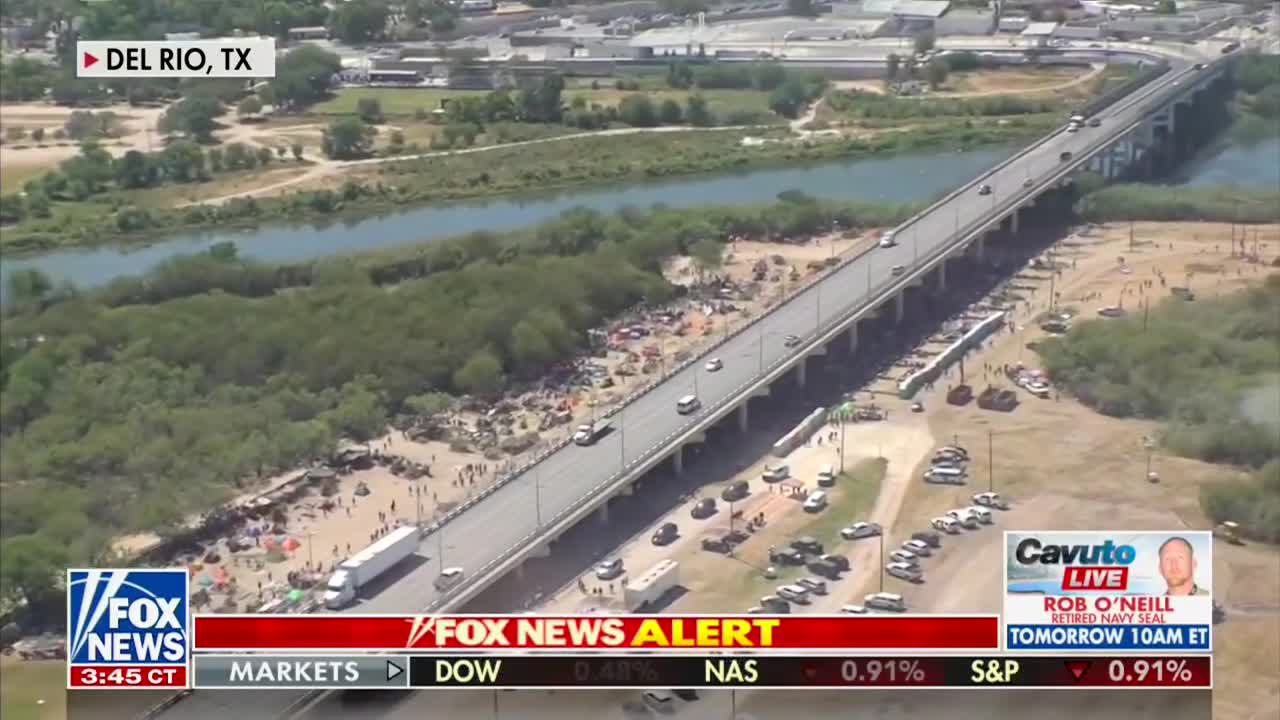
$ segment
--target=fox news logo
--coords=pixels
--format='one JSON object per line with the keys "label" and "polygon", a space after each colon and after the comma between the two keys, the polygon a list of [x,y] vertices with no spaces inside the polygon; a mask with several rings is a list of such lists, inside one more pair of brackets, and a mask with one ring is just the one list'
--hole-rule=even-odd
{"label": "fox news logo", "polygon": [[70,666],[186,666],[189,657],[188,574],[185,570],[70,570],[68,574],[68,657]]}
{"label": "fox news logo", "polygon": [[1137,556],[1136,549],[1130,545],[1115,545],[1110,539],[1099,545],[1045,545],[1037,538],[1027,538],[1018,543],[1014,555],[1019,565],[1062,565],[1062,589],[1069,591],[1100,591],[1123,592],[1129,588],[1129,566],[1133,564]]}

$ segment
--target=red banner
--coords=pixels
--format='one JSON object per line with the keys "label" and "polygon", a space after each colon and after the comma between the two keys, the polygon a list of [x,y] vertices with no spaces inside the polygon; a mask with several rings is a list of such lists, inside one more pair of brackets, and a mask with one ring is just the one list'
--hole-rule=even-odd
{"label": "red banner", "polygon": [[841,616],[635,616],[501,616],[205,615],[195,617],[194,647],[199,651],[234,650],[371,650],[436,649],[463,650],[562,650],[585,649],[636,650],[778,649],[791,650],[998,650],[1000,635],[999,616],[895,616],[889,615]]}

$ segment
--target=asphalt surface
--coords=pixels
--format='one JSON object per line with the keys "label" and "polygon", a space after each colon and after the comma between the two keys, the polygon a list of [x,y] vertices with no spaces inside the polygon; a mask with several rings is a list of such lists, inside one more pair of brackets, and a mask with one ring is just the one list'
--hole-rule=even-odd
{"label": "asphalt surface", "polygon": [[[629,463],[689,431],[717,405],[742,392],[765,373],[791,361],[814,340],[818,328],[867,303],[870,292],[898,279],[890,274],[894,265],[908,267],[952,242],[956,230],[984,218],[995,208],[1028,192],[1023,181],[1045,179],[1061,168],[1060,152],[1081,153],[1100,138],[1139,119],[1146,99],[1177,79],[1186,83],[1191,63],[1175,60],[1169,73],[1098,115],[1103,125],[1071,134],[1060,131],[1034,150],[980,180],[993,188],[990,196],[967,190],[898,232],[897,247],[876,250],[852,262],[762,318],[747,331],[729,340],[713,353],[725,364],[720,372],[705,372],[700,361],[684,369],[613,416],[613,431],[588,448],[570,444],[460,514],[441,530],[424,537],[414,567],[344,612],[373,613],[411,613],[425,610],[439,598],[432,584],[443,568],[458,566],[470,575],[516,548],[532,545],[532,536],[560,513],[614,478]],[[166,715],[183,718],[265,717],[251,711],[261,707],[258,692],[239,693],[243,707],[228,693],[220,693],[216,705],[206,708],[191,697],[179,703]],[[677,399],[696,393],[703,403],[702,411],[685,417],[676,413]],[[784,338],[791,333],[803,339],[798,348],[785,348]]]}

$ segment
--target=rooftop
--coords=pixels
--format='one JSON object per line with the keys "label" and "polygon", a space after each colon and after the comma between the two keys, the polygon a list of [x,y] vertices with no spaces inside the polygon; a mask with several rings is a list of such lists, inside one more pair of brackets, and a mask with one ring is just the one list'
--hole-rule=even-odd
{"label": "rooftop", "polygon": [[1033,22],[1028,24],[1026,28],[1021,34],[1029,36],[1048,36],[1053,35],[1058,26],[1058,23],[1052,22]]}

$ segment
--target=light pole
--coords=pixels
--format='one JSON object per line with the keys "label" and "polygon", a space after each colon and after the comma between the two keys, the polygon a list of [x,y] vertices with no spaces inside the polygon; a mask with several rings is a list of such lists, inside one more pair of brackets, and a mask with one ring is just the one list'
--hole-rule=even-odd
{"label": "light pole", "polygon": [[846,420],[843,416],[839,418],[840,424],[840,472],[843,474],[845,470],[845,432]]}
{"label": "light pole", "polygon": [[878,537],[879,545],[879,591],[884,592],[884,532],[882,529]]}
{"label": "light pole", "polygon": [[537,465],[533,468],[535,496],[535,508],[536,524],[538,528],[542,528],[542,523],[540,509],[540,474]]}
{"label": "light pole", "polygon": [[623,417],[625,406],[619,411],[618,419],[619,427],[620,451],[620,467],[625,468],[625,424],[623,420]]}
{"label": "light pole", "polygon": [[913,264],[918,263],[918,259],[919,255],[918,250],[918,222],[913,225],[913,253],[914,255]]}
{"label": "light pole", "polygon": [[989,428],[988,433],[989,473],[989,492],[994,491],[994,464],[993,441],[994,431]]}

